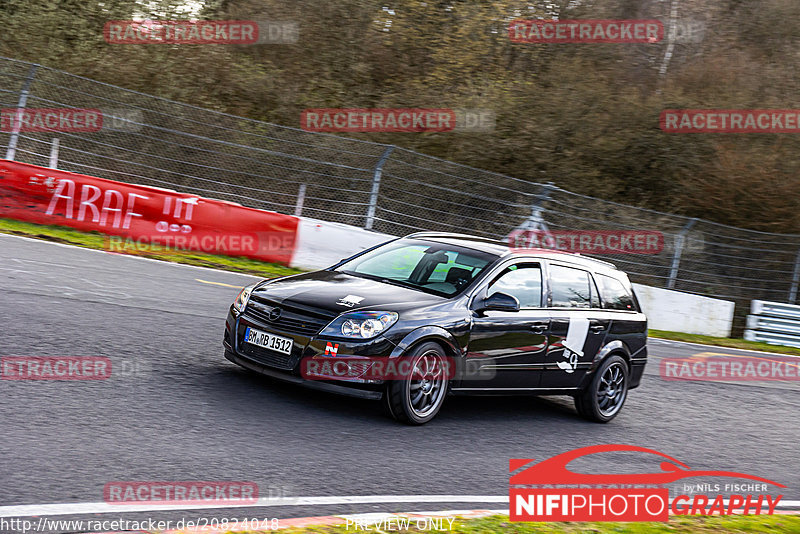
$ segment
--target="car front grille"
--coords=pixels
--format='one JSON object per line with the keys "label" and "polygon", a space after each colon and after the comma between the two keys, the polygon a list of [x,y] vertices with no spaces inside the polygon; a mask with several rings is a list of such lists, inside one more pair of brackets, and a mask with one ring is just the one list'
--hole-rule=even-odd
{"label": "car front grille", "polygon": [[[309,337],[317,335],[332,319],[321,314],[317,314],[292,306],[281,305],[263,298],[264,297],[251,296],[244,314],[264,324],[272,325],[278,333],[282,332],[299,334]],[[280,316],[276,319],[270,319],[270,313],[275,308],[280,308]]]}
{"label": "car front grille", "polygon": [[243,343],[239,350],[249,359],[255,361],[261,364],[280,369],[289,370],[292,368],[291,361],[291,356],[253,346],[247,343]]}

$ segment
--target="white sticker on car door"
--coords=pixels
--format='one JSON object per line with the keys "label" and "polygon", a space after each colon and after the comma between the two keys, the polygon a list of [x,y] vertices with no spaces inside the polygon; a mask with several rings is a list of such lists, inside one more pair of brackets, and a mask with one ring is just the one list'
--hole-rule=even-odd
{"label": "white sticker on car door", "polygon": [[564,355],[568,361],[561,361],[557,362],[558,367],[568,373],[572,373],[576,370],[579,357],[583,356],[583,349],[589,330],[590,322],[588,318],[580,317],[575,318],[570,318],[566,339],[563,343],[564,349]]}

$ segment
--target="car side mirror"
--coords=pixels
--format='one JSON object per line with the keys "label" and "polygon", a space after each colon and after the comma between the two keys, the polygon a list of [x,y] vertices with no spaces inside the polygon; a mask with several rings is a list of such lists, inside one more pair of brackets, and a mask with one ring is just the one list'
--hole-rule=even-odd
{"label": "car side mirror", "polygon": [[488,311],[495,311],[518,312],[520,308],[519,300],[515,297],[501,292],[496,292],[489,296],[481,299],[476,302],[473,307],[475,311],[479,312]]}

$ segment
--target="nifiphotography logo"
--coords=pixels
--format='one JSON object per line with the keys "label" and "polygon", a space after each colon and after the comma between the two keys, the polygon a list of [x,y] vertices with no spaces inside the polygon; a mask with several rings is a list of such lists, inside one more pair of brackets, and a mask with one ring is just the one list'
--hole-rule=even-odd
{"label": "nifiphotography logo", "polygon": [[[525,466],[531,466],[509,477],[510,521],[650,521],[667,522],[670,515],[694,515],[773,514],[783,495],[774,496],[767,493],[768,486],[785,487],[781,484],[765,478],[737,472],[710,470],[693,470],[680,461],[656,450],[624,444],[609,444],[579,448],[539,462],[528,459],[510,459],[510,469],[512,473]],[[572,471],[566,466],[577,459],[596,453],[633,452],[654,455],[661,458],[658,472],[625,474],[589,474]],[[713,493],[705,494],[688,491],[693,495],[681,494],[670,500],[667,484],[693,477],[723,477],[753,481],[747,483],[703,484],[694,486]]]}

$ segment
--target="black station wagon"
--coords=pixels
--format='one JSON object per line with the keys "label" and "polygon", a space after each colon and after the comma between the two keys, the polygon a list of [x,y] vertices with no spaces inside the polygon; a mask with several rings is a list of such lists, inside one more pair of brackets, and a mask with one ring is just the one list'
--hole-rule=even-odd
{"label": "black station wagon", "polygon": [[354,255],[324,270],[267,280],[244,288],[229,310],[224,336],[225,358],[258,373],[318,389],[372,399],[382,399],[395,419],[408,424],[425,424],[437,414],[448,394],[572,395],[579,415],[598,422],[608,422],[620,412],[629,390],[639,385],[647,358],[647,324],[627,276],[610,263],[568,253],[540,249],[512,250],[502,243],[468,235],[426,232],[392,240]]}

